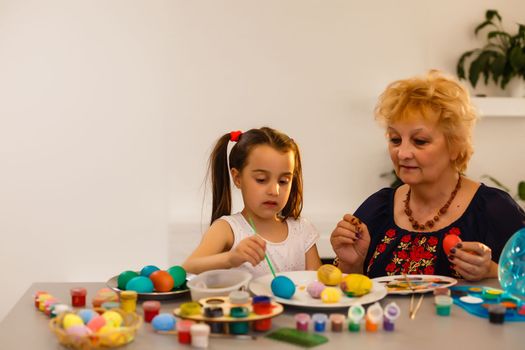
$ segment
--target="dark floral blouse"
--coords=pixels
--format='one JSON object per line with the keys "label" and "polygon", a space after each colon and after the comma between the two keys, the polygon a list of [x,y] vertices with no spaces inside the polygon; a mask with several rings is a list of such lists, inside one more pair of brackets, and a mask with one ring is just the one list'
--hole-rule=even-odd
{"label": "dark floral blouse", "polygon": [[393,215],[394,189],[390,188],[384,188],[371,196],[355,211],[355,216],[367,224],[371,237],[371,242],[364,265],[365,269],[364,273],[371,277],[377,277],[386,275],[413,274],[432,274],[459,277],[453,269],[443,250],[443,238],[449,234],[456,234],[464,241],[478,241],[492,248],[492,259],[498,263],[502,249],[509,238],[519,229],[525,226],[525,212],[506,192],[481,184],[475,195],[462,216],[450,225],[440,230],[433,232],[415,232],[402,229],[395,224]]}

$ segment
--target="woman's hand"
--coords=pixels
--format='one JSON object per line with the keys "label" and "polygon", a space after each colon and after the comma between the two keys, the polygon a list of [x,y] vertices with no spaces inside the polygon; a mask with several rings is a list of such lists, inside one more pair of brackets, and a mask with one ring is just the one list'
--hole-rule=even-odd
{"label": "woman's hand", "polygon": [[347,266],[349,265],[362,271],[362,267],[370,244],[370,237],[367,226],[356,217],[350,214],[346,214],[334,230],[331,235],[330,241],[333,249],[343,266]]}
{"label": "woman's hand", "polygon": [[485,278],[497,277],[497,264],[492,261],[491,249],[485,245],[479,242],[464,242],[466,241],[458,243],[455,247],[450,250],[449,260],[454,266],[454,270],[458,272],[464,279],[471,281],[478,281]]}
{"label": "woman's hand", "polygon": [[232,267],[236,267],[239,266],[245,262],[248,262],[255,266],[261,262],[265,257],[266,242],[260,237],[256,235],[254,235],[240,241],[236,247],[229,251],[229,255],[228,259]]}

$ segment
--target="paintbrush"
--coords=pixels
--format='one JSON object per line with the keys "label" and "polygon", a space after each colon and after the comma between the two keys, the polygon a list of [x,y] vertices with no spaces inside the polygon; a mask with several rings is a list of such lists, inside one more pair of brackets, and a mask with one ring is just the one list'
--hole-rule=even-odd
{"label": "paintbrush", "polygon": [[[267,254],[265,252],[265,258],[267,262],[272,274],[275,279],[276,275],[276,274],[273,267]],[[257,231],[254,223],[250,215],[249,220],[249,222],[255,234],[257,235]]]}
{"label": "paintbrush", "polygon": [[420,307],[421,306],[424,295],[425,294],[421,294],[417,304],[414,309],[414,299],[416,291],[407,275],[407,274],[404,273],[403,275],[408,285],[408,286],[412,292],[411,296],[409,312],[409,318],[411,319],[415,319],[416,314]]}

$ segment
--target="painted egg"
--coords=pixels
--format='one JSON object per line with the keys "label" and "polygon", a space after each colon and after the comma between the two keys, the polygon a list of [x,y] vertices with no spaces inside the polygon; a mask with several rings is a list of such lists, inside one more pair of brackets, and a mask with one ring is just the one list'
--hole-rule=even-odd
{"label": "painted egg", "polygon": [[114,311],[106,311],[102,316],[106,321],[106,325],[110,325],[113,327],[119,327],[121,326],[123,322],[123,318],[122,317],[118,312]]}
{"label": "painted egg", "polygon": [[443,249],[445,253],[448,256],[450,254],[450,250],[454,247],[459,243],[462,242],[461,238],[455,234],[448,234],[444,237],[443,242]]}
{"label": "painted egg", "polygon": [[358,297],[367,294],[371,291],[372,287],[372,281],[367,276],[360,274],[350,274],[345,276],[342,281],[340,285],[341,290],[349,297]]}
{"label": "painted egg", "polygon": [[135,291],[138,293],[149,293],[153,292],[154,286],[153,287],[153,283],[149,278],[142,276],[137,276],[139,277],[135,277],[128,282],[126,286],[126,290],[130,290]]}
{"label": "painted egg", "polygon": [[121,273],[118,278],[118,288],[122,290],[125,290],[127,283],[133,278],[139,276],[139,275],[137,272],[128,270]]}
{"label": "painted egg", "polygon": [[171,274],[166,271],[160,270],[153,272],[149,277],[152,282],[153,282],[154,288],[157,292],[168,292],[172,290],[174,286],[174,280]]}
{"label": "painted egg", "polygon": [[184,284],[186,280],[187,274],[183,267],[176,265],[171,267],[166,271],[173,277],[174,283],[174,288],[178,288]]}
{"label": "painted egg", "polygon": [[153,265],[149,265],[145,266],[141,269],[140,274],[141,276],[148,277],[154,272],[160,270],[157,266]]}
{"label": "painted egg", "polygon": [[75,314],[71,313],[65,315],[62,321],[63,328],[67,330],[71,327],[75,326],[84,325],[82,318]]}
{"label": "painted egg", "polygon": [[329,286],[333,286],[337,285],[341,282],[342,278],[342,273],[340,269],[333,265],[325,264],[318,269],[317,274],[318,280],[324,284]]}
{"label": "painted egg", "polygon": [[85,325],[76,325],[78,326],[73,326],[67,329],[66,332],[67,334],[78,337],[83,337],[88,335],[92,333],[91,329],[90,329]]}
{"label": "painted egg", "polygon": [[169,331],[174,329],[175,328],[176,320],[174,316],[168,313],[161,313],[154,317],[152,321],[151,322],[153,328],[157,331]]}
{"label": "painted egg", "polygon": [[326,287],[321,293],[321,299],[323,303],[338,303],[341,298],[341,292],[338,288],[332,287]]}
{"label": "painted egg", "polygon": [[92,319],[91,319],[87,325],[88,328],[92,330],[90,331],[96,332],[104,326],[105,326],[106,322],[106,320],[104,317],[100,316],[97,316]]}
{"label": "painted egg", "polygon": [[291,299],[296,291],[295,285],[292,280],[285,276],[277,276],[272,280],[271,284],[271,288],[272,292],[275,296],[280,297],[286,299]]}
{"label": "painted egg", "polygon": [[119,297],[117,293],[113,290],[109,288],[103,288],[99,290],[98,290],[95,296],[92,300],[93,307],[99,307],[104,303],[110,301],[118,302],[119,301]]}
{"label": "painted egg", "polygon": [[322,291],[327,287],[322,283],[318,281],[314,281],[309,284],[308,285],[306,290],[312,298],[320,299]]}
{"label": "painted egg", "polygon": [[91,309],[83,309],[78,311],[78,316],[81,317],[84,323],[84,324],[88,324],[91,319],[99,315],[98,314],[98,313]]}

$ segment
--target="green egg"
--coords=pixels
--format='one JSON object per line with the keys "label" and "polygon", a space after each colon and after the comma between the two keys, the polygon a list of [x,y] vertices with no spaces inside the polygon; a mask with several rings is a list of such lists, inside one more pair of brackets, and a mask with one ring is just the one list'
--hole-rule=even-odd
{"label": "green egg", "polygon": [[118,278],[118,288],[122,290],[126,290],[126,286],[129,281],[133,278],[139,276],[139,275],[137,272],[131,271],[128,270],[121,273]]}
{"label": "green egg", "polygon": [[183,267],[177,265],[169,268],[167,271],[173,278],[174,280],[174,288],[178,288],[180,287],[185,283],[186,279],[186,272]]}
{"label": "green egg", "polygon": [[138,293],[149,293],[153,292],[154,287],[152,281],[148,278],[143,276],[139,276],[133,278],[129,280],[126,286],[126,290],[130,290],[135,291]]}

